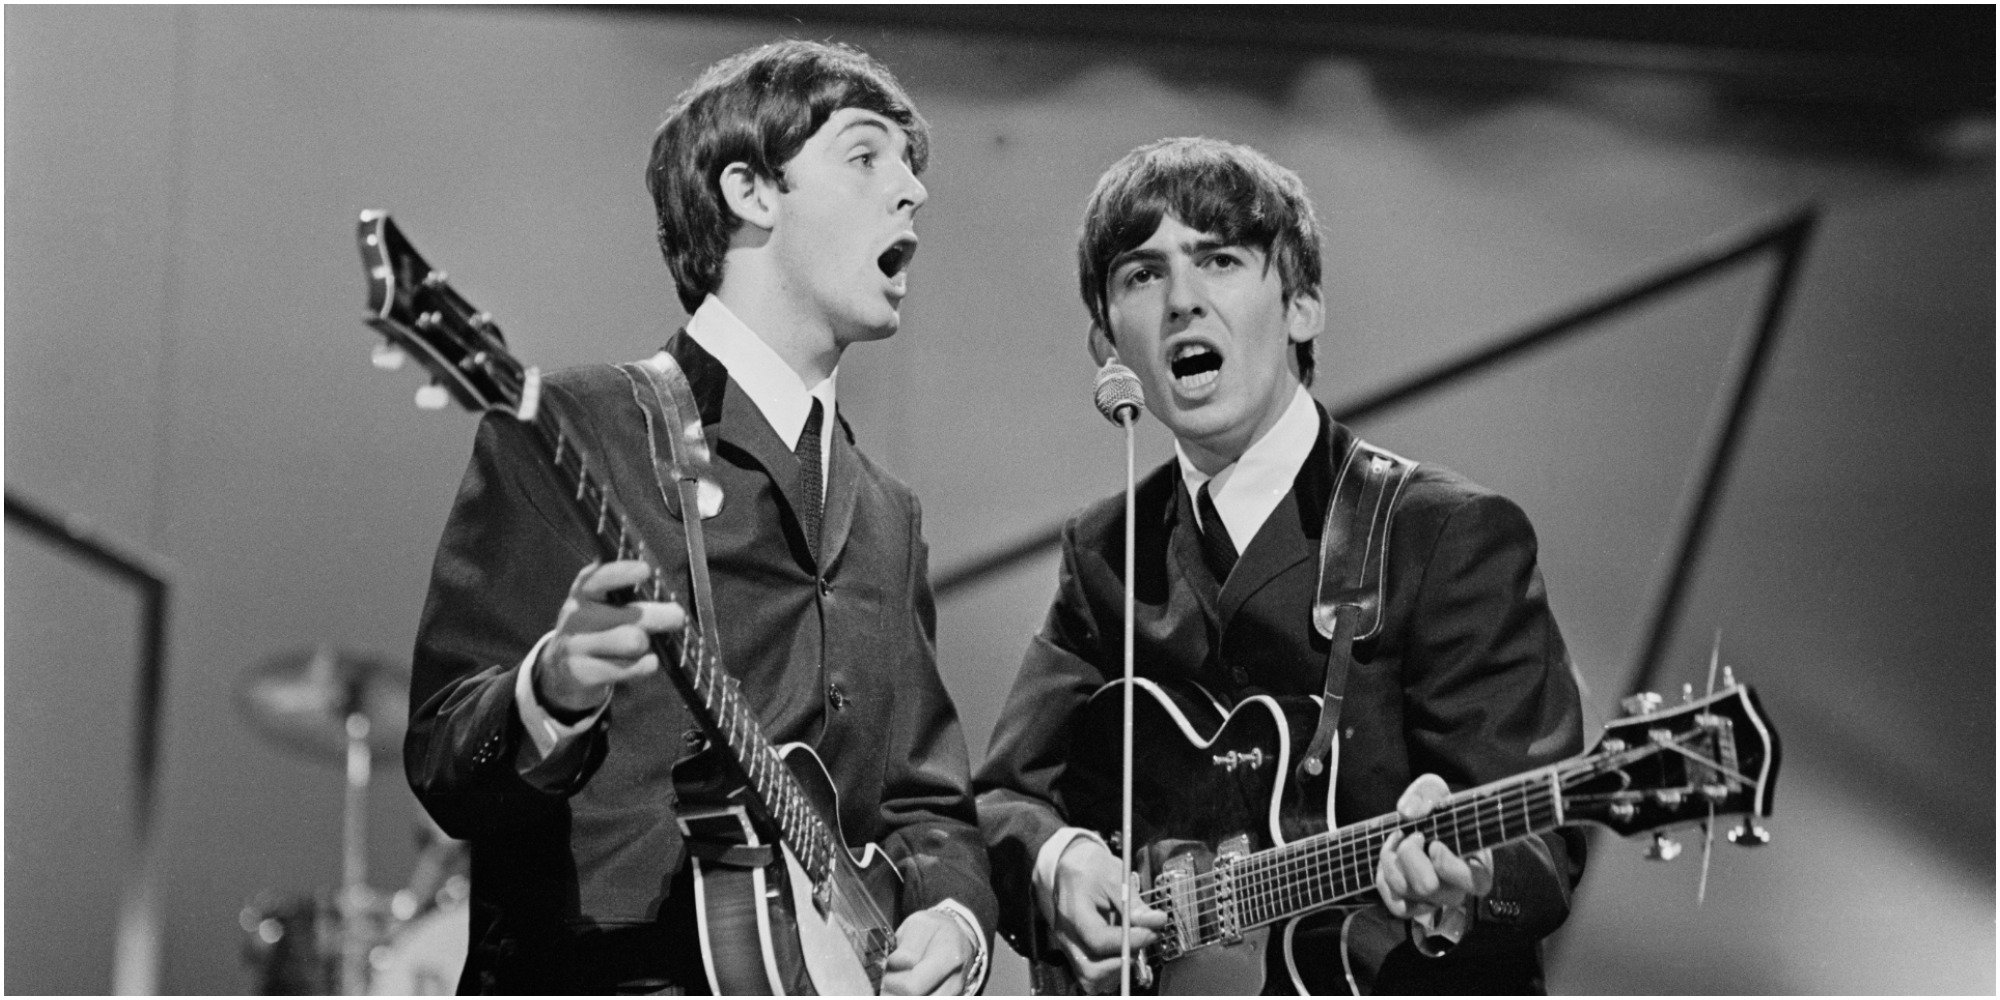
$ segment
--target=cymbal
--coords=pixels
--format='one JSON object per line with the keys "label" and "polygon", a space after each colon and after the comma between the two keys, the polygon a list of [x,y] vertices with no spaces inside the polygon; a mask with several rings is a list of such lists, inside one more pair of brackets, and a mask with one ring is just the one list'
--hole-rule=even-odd
{"label": "cymbal", "polygon": [[368,724],[366,741],[374,759],[395,758],[401,754],[407,723],[409,689],[407,669],[382,657],[324,646],[277,654],[245,671],[234,688],[237,707],[250,724],[264,736],[291,750],[338,764],[346,759],[348,717],[357,716]]}

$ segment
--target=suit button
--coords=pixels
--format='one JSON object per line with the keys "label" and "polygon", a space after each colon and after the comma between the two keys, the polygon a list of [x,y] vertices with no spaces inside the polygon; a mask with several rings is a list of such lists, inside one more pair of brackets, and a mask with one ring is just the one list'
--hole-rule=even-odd
{"label": "suit button", "polygon": [[826,597],[830,596],[831,588],[830,582],[823,577],[817,579],[817,588],[821,597]]}
{"label": "suit button", "polygon": [[837,682],[829,683],[827,695],[829,702],[836,711],[843,711],[849,701]]}

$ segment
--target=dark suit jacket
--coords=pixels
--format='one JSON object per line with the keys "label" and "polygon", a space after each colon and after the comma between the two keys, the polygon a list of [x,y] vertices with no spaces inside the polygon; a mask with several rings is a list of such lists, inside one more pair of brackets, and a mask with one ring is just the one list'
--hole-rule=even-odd
{"label": "dark suit jacket", "polygon": [[[1388,558],[1384,625],[1373,639],[1358,644],[1346,687],[1335,803],[1342,824],[1394,811],[1402,790],[1421,773],[1434,772],[1461,790],[1574,755],[1581,750],[1580,703],[1561,637],[1546,602],[1531,525],[1517,505],[1438,466],[1420,465],[1405,488],[1395,514]],[[1140,676],[1197,682],[1228,705],[1252,694],[1320,694],[1329,647],[1310,622],[1319,569],[1317,554],[1337,456],[1344,455],[1352,435],[1320,412],[1320,438],[1293,485],[1219,588],[1204,562],[1193,512],[1175,461],[1144,478],[1136,496],[1135,663]],[[1084,510],[1066,526],[1058,592],[1043,629],[1032,642],[975,785],[1003,906],[1002,931],[1020,948],[1031,911],[1030,878],[1038,850],[1065,821],[1056,786],[1070,741],[1069,719],[1093,690],[1122,675],[1124,497],[1121,493]],[[1392,954],[1376,985],[1382,992],[1501,992],[1541,987],[1536,941],[1562,923],[1583,859],[1582,838],[1552,835],[1496,850],[1494,891],[1477,905],[1473,930],[1445,958],[1427,959],[1406,943]],[[1338,967],[1335,949],[1323,949],[1317,957]]]}
{"label": "dark suit jacket", "polygon": [[[556,780],[529,784],[516,767],[526,735],[514,702],[512,671],[553,622],[579,569],[598,557],[592,529],[542,457],[527,426],[497,414],[481,422],[474,453],[440,544],[416,647],[406,770],[416,795],[447,833],[472,843],[472,943],[462,989],[573,992],[639,982],[701,987],[670,770],[686,753],[695,724],[665,675],[619,686],[599,724],[545,766]],[[850,843],[879,842],[905,877],[904,914],[954,897],[992,928],[996,919],[959,723],[934,665],[934,613],[917,499],[856,449],[844,421],[833,436],[821,552],[809,552],[796,510],[797,460],[722,366],[683,333],[669,342],[697,398],[726,503],[704,529],[726,668],[737,677],[771,741],[814,744],[840,789],[841,822]],[[620,499],[636,532],[682,594],[688,593],[682,530],[653,481],[644,422],[624,373],[605,366],[569,370],[544,379],[543,402],[565,416],[596,477]]]}

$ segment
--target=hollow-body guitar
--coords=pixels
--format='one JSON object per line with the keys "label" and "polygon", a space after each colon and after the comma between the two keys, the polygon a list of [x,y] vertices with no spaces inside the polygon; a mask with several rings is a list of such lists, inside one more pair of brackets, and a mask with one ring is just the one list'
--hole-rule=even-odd
{"label": "hollow-body guitar", "polygon": [[[1597,746],[1586,755],[1454,794],[1421,820],[1408,821],[1393,813],[1334,828],[1325,794],[1306,795],[1292,782],[1297,757],[1318,724],[1318,698],[1254,696],[1227,710],[1202,689],[1135,680],[1132,738],[1146,749],[1133,779],[1135,860],[1145,904],[1169,915],[1159,942],[1134,957],[1147,968],[1133,979],[1165,995],[1256,994],[1272,986],[1302,993],[1365,992],[1379,961],[1404,935],[1371,900],[1377,859],[1391,834],[1420,832],[1464,855],[1577,823],[1596,823],[1626,836],[1741,814],[1745,824],[1730,839],[1754,845],[1764,836],[1753,820],[1769,815],[1779,757],[1776,738],[1750,689],[1730,682],[1710,695],[1665,709],[1640,701],[1638,714],[1611,722]],[[1056,788],[1073,822],[1117,842],[1123,680],[1097,690],[1076,720],[1068,767]],[[1300,962],[1293,949],[1300,920],[1343,905],[1352,909],[1340,934],[1343,978],[1329,982],[1312,978],[1325,962]],[[1037,993],[1078,992],[1058,952],[1049,949],[1036,959],[1032,975]]]}

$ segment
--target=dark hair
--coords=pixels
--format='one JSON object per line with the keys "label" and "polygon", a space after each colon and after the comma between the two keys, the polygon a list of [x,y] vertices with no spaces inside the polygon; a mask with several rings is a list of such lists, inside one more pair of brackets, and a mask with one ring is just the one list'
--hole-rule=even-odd
{"label": "dark hair", "polygon": [[680,301],[690,313],[721,284],[725,251],[740,222],[722,198],[719,181],[721,169],[738,161],[785,189],[782,168],[837,110],[857,108],[881,114],[907,133],[910,167],[920,175],[928,161],[928,126],[887,68],[863,52],[847,45],[788,40],[740,53],[715,64],[676,99],[655,137],[645,179],[656,206],[659,244],[675,280]]}
{"label": "dark hair", "polygon": [[[1230,244],[1256,248],[1278,267],[1285,301],[1299,294],[1319,295],[1322,271],[1320,233],[1313,208],[1299,176],[1250,147],[1208,138],[1167,138],[1133,150],[1103,173],[1087,204],[1078,242],[1078,268],[1082,296],[1096,326],[1112,338],[1108,315],[1109,266],[1117,257],[1149,240],[1166,215]],[[1314,371],[1314,340],[1293,345],[1303,383],[1310,385]]]}

